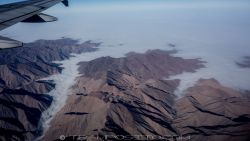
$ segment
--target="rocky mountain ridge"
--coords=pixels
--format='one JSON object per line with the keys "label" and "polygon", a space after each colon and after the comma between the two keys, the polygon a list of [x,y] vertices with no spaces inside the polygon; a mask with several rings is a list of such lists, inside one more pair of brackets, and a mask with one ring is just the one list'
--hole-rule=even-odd
{"label": "rocky mountain ridge", "polygon": [[250,113],[249,109],[250,103],[249,99],[239,92],[221,85],[214,79],[202,79],[194,86],[188,89],[187,93],[183,98],[177,99],[173,92],[179,84],[179,80],[165,80],[162,78],[187,71],[192,72],[199,68],[203,67],[203,62],[198,59],[184,59],[172,56],[172,52],[157,50],[152,50],[144,54],[132,53],[123,58],[102,57],[88,62],[81,62],[79,70],[82,75],[78,79],[72,90],[72,95],[70,95],[65,105],[52,121],[49,129],[42,140],[60,140],[61,134],[65,140],[85,140],[89,139],[94,140],[117,140],[117,137],[138,139],[139,134],[141,140],[149,140],[144,137],[158,138],[163,136],[165,140],[176,140],[180,139],[187,140],[207,141],[214,140],[222,141],[227,140],[249,140],[249,134]]}
{"label": "rocky mountain ridge", "polygon": [[[121,58],[103,57],[87,62],[79,62],[79,71],[82,75],[77,80],[65,105],[56,115],[52,121],[50,127],[41,140],[69,140],[86,139],[96,137],[100,140],[115,140],[119,137],[134,139],[145,140],[163,139],[168,140],[190,140],[205,141],[216,140],[221,141],[230,140],[234,141],[239,140],[245,141],[249,140],[250,124],[250,99],[248,91],[243,93],[227,87],[222,86],[219,82],[214,79],[202,79],[197,82],[195,86],[189,88],[184,96],[178,100],[173,91],[178,87],[180,80],[166,80],[169,76],[179,74],[185,72],[194,72],[198,69],[204,67],[204,62],[199,59],[185,59],[173,56],[176,51],[150,50],[144,53],[130,53]],[[60,73],[62,69],[59,64],[54,63],[53,61],[67,59],[71,57],[71,53],[79,53],[83,52],[96,51],[99,44],[90,42],[90,41],[80,44],[75,40],[65,38],[58,40],[40,40],[30,44],[26,44],[24,48],[20,48],[0,51],[0,140],[33,140],[42,133],[38,126],[41,115],[50,105],[54,98],[46,94],[56,86],[52,81],[40,80],[53,74]]]}
{"label": "rocky mountain ridge", "polygon": [[0,140],[32,140],[40,134],[38,127],[41,114],[44,111],[49,107],[53,99],[52,97],[46,94],[53,89],[56,86],[50,81],[39,80],[60,72],[62,69],[59,64],[54,63],[53,61],[58,61],[72,57],[71,53],[78,53],[96,51],[96,47],[100,44],[96,43],[93,43],[89,41],[79,44],[77,40],[66,38],[56,40],[39,40],[32,43],[28,43],[19,48],[5,49],[0,51],[0,110]]}

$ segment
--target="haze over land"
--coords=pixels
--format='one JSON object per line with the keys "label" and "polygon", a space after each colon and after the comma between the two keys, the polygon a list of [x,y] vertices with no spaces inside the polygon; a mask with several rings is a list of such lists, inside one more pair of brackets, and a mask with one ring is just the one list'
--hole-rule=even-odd
{"label": "haze over land", "polygon": [[[196,81],[201,77],[207,78],[214,77],[224,84],[236,88],[245,89],[250,88],[250,78],[244,77],[250,74],[249,69],[244,68],[240,68],[234,63],[241,60],[245,56],[249,56],[250,44],[249,35],[250,37],[250,2],[246,0],[234,1],[226,1],[222,0],[216,1],[198,1],[194,0],[186,1],[164,1],[160,0],[152,1],[115,1],[111,0],[105,1],[80,1],[72,0],[70,8],[64,8],[61,4],[45,12],[60,18],[58,22],[43,24],[30,24],[22,23],[5,30],[1,34],[7,36],[26,42],[30,42],[39,39],[55,39],[63,37],[68,37],[78,39],[82,41],[91,40],[102,42],[105,49],[110,50],[110,54],[103,54],[118,57],[119,57],[130,51],[140,52],[144,52],[149,49],[171,49],[170,44],[175,44],[175,49],[179,50],[178,56],[193,58],[199,57],[206,61],[207,68],[193,75],[187,75],[176,78],[188,79],[188,83]],[[113,53],[114,48],[116,52]]]}

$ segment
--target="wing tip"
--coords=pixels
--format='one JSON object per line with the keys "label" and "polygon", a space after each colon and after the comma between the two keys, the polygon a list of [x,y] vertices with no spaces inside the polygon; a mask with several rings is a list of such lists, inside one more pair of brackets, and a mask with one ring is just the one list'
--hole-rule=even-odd
{"label": "wing tip", "polygon": [[18,41],[8,38],[0,36],[0,48],[1,50],[6,49],[15,48],[24,46],[23,45],[23,43],[19,41]]}
{"label": "wing tip", "polygon": [[62,0],[62,2],[67,8],[69,5],[69,1],[67,0]]}

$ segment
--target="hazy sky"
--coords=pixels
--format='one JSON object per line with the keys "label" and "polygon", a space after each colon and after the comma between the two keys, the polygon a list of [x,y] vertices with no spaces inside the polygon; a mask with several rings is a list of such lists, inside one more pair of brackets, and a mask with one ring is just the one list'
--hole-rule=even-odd
{"label": "hazy sky", "polygon": [[[69,0],[70,4],[74,6],[83,4],[88,6],[95,5],[118,5],[135,5],[140,4],[138,5],[149,4],[159,4],[178,5],[190,5],[190,4],[199,6],[203,5],[204,6],[210,6],[214,7],[221,6],[244,5],[248,5],[248,7],[250,3],[249,0]],[[15,2],[23,1],[25,0],[1,0],[0,3],[1,4],[3,4]]]}

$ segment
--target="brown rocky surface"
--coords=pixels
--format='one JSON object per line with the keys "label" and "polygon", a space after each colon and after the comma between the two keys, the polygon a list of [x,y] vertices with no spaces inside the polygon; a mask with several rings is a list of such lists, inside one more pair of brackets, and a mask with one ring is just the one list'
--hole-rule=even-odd
{"label": "brown rocky surface", "polygon": [[176,102],[177,117],[174,121],[174,125],[178,128],[180,133],[183,135],[190,135],[192,138],[192,140],[203,141],[209,141],[213,140],[220,141],[246,141],[250,139],[250,108],[249,110],[250,103],[249,94],[243,94],[230,88],[225,87],[220,85],[215,79],[201,79],[196,85],[188,89],[187,94]]}
{"label": "brown rocky surface", "polygon": [[[208,141],[214,140],[219,141],[248,141],[250,138],[250,101],[249,97],[234,90],[221,85],[214,79],[202,79],[194,86],[190,88],[185,96],[179,99],[175,100],[171,92],[162,94],[161,100],[152,98],[145,99],[145,93],[135,93],[143,98],[136,97],[137,100],[131,101],[126,101],[124,97],[119,97],[118,100],[106,93],[89,93],[89,95],[81,95],[79,94],[70,96],[66,105],[57,115],[52,122],[51,127],[46,134],[44,140],[54,140],[58,139],[60,135],[65,135],[67,140],[78,139],[85,139],[94,135],[99,136],[99,139],[107,137],[101,135],[125,135],[130,137],[134,135],[158,135],[168,137],[169,140],[173,140],[170,136],[182,136],[181,140]],[[156,91],[150,91],[152,95],[157,96],[161,94]],[[161,87],[163,91],[169,89],[168,87]],[[111,140],[115,140],[113,136],[109,136]],[[72,136],[74,135],[81,135],[79,136]]]}
{"label": "brown rocky surface", "polygon": [[51,128],[47,131],[43,140],[53,140],[58,139],[60,135],[72,136],[73,135],[98,135],[102,136],[107,134],[112,135],[147,135],[178,134],[178,130],[174,127],[173,120],[176,116],[176,112],[174,104],[175,98],[174,91],[179,84],[179,80],[164,80],[161,78],[180,73],[185,71],[192,72],[199,68],[203,67],[202,62],[197,59],[183,59],[179,57],[173,57],[172,54],[176,52],[169,51],[154,50],[146,52],[145,54],[129,53],[125,58],[120,58],[102,57],[89,62],[81,62],[79,70],[82,76],[78,78],[77,82],[73,87],[73,94],[68,99],[66,104],[52,121]]}
{"label": "brown rocky surface", "polygon": [[[77,82],[72,89],[72,93],[69,97],[65,105],[56,115],[52,121],[51,125],[42,140],[59,140],[60,135],[64,135],[67,140],[84,140],[97,135],[100,141],[106,137],[110,140],[117,140],[115,135],[125,135],[126,139],[130,139],[136,135],[143,135],[137,138],[143,140],[147,140],[146,135],[150,135],[149,139],[158,136],[164,136],[163,139],[178,140],[211,141],[211,140],[222,141],[229,140],[233,141],[237,140],[246,141],[250,139],[250,100],[248,96],[230,88],[224,87],[214,79],[202,79],[194,86],[188,89],[186,95],[177,100],[173,93],[179,83],[179,80],[162,80],[163,76],[167,76],[185,71],[193,71],[202,66],[200,61],[193,59],[187,60],[176,57],[172,57],[170,52],[155,50],[157,51],[149,51],[145,54],[139,54],[133,53],[123,58],[116,58],[107,57],[99,58],[89,62],[84,62],[80,63],[80,71],[82,76],[78,78]],[[119,136],[120,139],[125,136]]]}
{"label": "brown rocky surface", "polygon": [[78,41],[67,38],[56,40],[39,40],[35,42],[26,44],[20,48],[5,49],[0,51],[0,140],[6,141],[15,140],[32,140],[40,134],[38,126],[41,115],[41,113],[49,107],[52,101],[52,97],[45,94],[55,88],[55,85],[50,81],[43,81],[39,79],[47,77],[56,73],[60,73],[62,69],[59,64],[53,63],[53,61],[66,59],[71,57],[71,53],[77,53],[95,51],[98,44],[88,41],[78,45]]}

